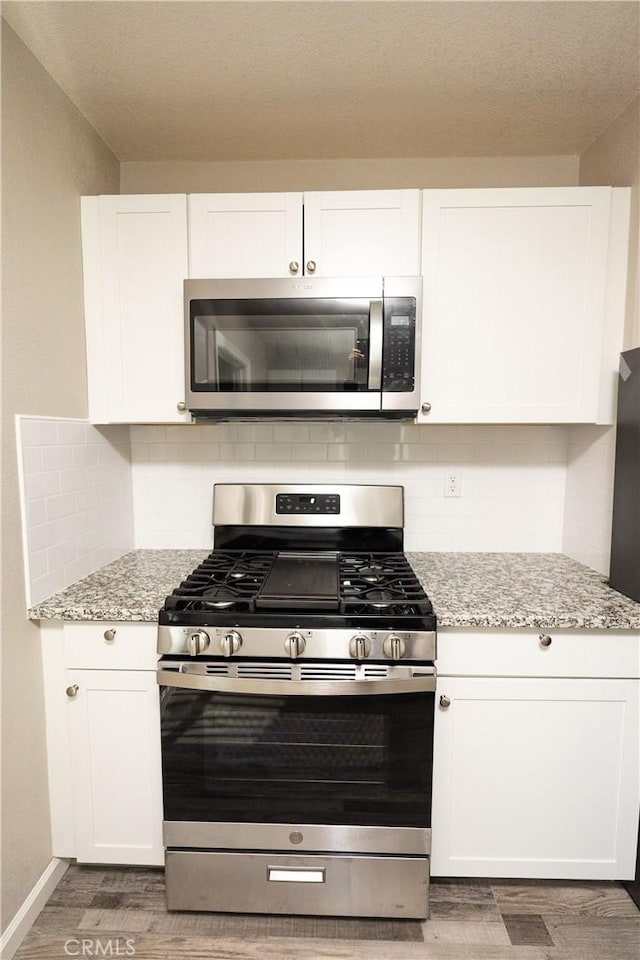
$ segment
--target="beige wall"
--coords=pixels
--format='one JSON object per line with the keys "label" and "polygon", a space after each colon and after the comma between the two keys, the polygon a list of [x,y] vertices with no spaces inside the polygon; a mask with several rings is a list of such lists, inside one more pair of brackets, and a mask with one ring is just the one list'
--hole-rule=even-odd
{"label": "beige wall", "polygon": [[619,187],[631,186],[631,211],[629,265],[624,349],[640,345],[640,298],[639,294],[640,274],[640,96],[612,123],[580,158],[579,167],[579,185],[591,185],[606,184]]}
{"label": "beige wall", "polygon": [[87,410],[82,295],[79,196],[84,193],[119,192],[119,163],[83,117],[3,20],[2,25],[2,231],[3,301],[2,348],[2,762],[2,929],[6,928],[51,858],[41,666],[37,628],[26,620],[14,421],[14,413],[84,417]]}
{"label": "beige wall", "polygon": [[549,156],[545,157],[469,157],[408,159],[202,162],[177,162],[165,161],[123,162],[121,169],[121,192],[125,194],[181,192],[241,192],[405,188],[419,187],[426,188],[534,186],[564,186],[577,184],[578,158],[571,156]]}

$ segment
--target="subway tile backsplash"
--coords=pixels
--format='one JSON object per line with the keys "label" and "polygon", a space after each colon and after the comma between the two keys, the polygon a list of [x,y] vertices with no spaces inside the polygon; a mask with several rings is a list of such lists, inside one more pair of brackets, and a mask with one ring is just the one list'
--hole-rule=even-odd
{"label": "subway tile backsplash", "polygon": [[[425,426],[384,423],[269,423],[130,427],[136,548],[209,548],[212,543],[211,511],[213,482],[313,482],[397,483],[405,486],[405,546],[407,550],[560,551],[562,546],[568,430],[561,426]],[[444,498],[445,473],[454,470],[461,476],[461,497]]]}
{"label": "subway tile backsplash", "polygon": [[97,428],[82,420],[65,420],[23,416],[17,418],[18,455],[22,477],[22,500],[27,600],[30,607],[132,549],[134,545],[129,427],[112,426]]}
{"label": "subway tile backsplash", "polygon": [[581,425],[570,428],[568,436],[566,494],[562,550],[568,555],[605,575],[609,572],[612,519],[613,489],[615,454],[615,426],[603,426]]}
{"label": "subway tile backsplash", "polygon": [[[546,426],[425,426],[385,423],[273,423],[202,425],[94,427],[85,421],[18,417],[29,605],[34,604],[133,548],[211,548],[212,487],[215,482],[396,483],[405,487],[405,549],[427,551],[563,551],[606,575],[609,564],[614,428]],[[445,497],[445,476],[455,470],[461,482],[460,498]]]}

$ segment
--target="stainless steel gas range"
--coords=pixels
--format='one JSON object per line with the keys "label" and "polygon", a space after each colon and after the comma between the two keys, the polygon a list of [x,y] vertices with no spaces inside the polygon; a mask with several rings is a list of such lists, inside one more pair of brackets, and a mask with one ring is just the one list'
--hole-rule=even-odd
{"label": "stainless steel gas range", "polygon": [[158,640],[161,713],[167,903],[174,910],[423,918],[428,914],[432,762],[435,691],[436,621],[430,603],[403,553],[403,489],[395,486],[218,484],[214,488],[214,551],[171,593],[160,612]]}

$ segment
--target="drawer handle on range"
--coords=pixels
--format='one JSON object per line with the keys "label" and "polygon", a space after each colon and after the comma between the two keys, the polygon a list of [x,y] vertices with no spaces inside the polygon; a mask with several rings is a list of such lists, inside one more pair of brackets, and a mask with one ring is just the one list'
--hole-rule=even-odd
{"label": "drawer handle on range", "polygon": [[110,643],[114,641],[116,636],[116,630],[112,628],[108,629],[104,632],[104,638],[106,642]]}
{"label": "drawer handle on range", "polygon": [[441,695],[439,700],[439,704],[442,709],[447,709],[451,706],[451,701],[449,697],[445,695]]}
{"label": "drawer handle on range", "polygon": [[552,643],[552,638],[548,635],[540,634],[539,639],[540,645],[544,647],[549,647]]}
{"label": "drawer handle on range", "polygon": [[267,880],[278,882],[315,883],[325,883],[325,868],[316,869],[300,868],[284,868],[269,866],[267,868]]}
{"label": "drawer handle on range", "polygon": [[66,694],[68,698],[72,699],[76,697],[78,692],[79,688],[78,684],[73,684],[66,688]]}

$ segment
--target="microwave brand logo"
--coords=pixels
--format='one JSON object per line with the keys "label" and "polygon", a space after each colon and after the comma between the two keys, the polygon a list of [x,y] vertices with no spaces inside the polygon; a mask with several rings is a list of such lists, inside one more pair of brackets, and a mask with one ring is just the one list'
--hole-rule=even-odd
{"label": "microwave brand logo", "polygon": [[313,290],[313,284],[311,283],[294,282],[292,285],[292,290],[296,291],[309,290]]}

